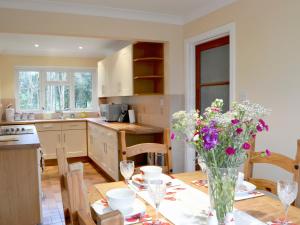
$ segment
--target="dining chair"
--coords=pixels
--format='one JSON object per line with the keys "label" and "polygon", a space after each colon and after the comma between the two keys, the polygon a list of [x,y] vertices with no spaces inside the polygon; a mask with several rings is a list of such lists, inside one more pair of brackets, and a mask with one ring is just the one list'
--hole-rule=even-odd
{"label": "dining chair", "polygon": [[64,215],[66,223],[68,223],[70,222],[69,203],[68,195],[66,189],[64,178],[64,175],[70,171],[76,170],[80,170],[83,175],[83,164],[80,162],[69,164],[68,164],[66,155],[65,148],[57,148],[56,151],[58,167],[59,176],[61,191],[62,202],[63,204]]}
{"label": "dining chair", "polygon": [[163,154],[165,160],[164,161],[165,166],[164,164],[162,167],[164,173],[168,173],[168,174],[173,172],[172,163],[172,150],[170,142],[170,132],[169,128],[164,128],[164,133],[163,144],[155,143],[142,143],[130,146],[126,146],[126,132],[124,131],[120,131],[121,146],[122,154],[122,160],[126,160],[130,157],[136,156],[145,153]]}
{"label": "dining chair", "polygon": [[248,153],[248,157],[244,165],[244,175],[246,180],[256,185],[258,189],[267,191],[277,195],[277,183],[271,180],[254,178],[253,173],[254,164],[268,164],[273,165],[285,170],[293,175],[293,180],[297,182],[299,188],[297,197],[295,201],[295,205],[299,207],[300,205],[300,147],[300,140],[297,140],[297,151],[295,159],[292,159],[284,155],[277,153],[273,152],[270,156],[266,157],[262,157],[260,152],[255,152],[255,143],[254,138],[251,142],[251,148]]}
{"label": "dining chair", "polygon": [[[91,210],[89,204],[88,198],[87,189],[83,180],[83,176],[80,170],[75,170],[69,172],[64,175],[65,185],[66,183],[66,189],[68,194],[70,215],[72,225],[96,225],[91,214]],[[124,225],[124,220],[122,214],[118,211],[112,211],[96,217],[97,225]]]}

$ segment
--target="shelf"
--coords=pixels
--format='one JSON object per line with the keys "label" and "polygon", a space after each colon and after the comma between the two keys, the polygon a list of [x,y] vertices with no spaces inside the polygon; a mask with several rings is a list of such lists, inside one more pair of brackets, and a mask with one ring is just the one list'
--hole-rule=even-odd
{"label": "shelf", "polygon": [[134,62],[147,61],[161,61],[164,59],[160,57],[140,57],[142,58],[137,58],[133,59]]}
{"label": "shelf", "polygon": [[165,77],[158,75],[147,75],[145,76],[134,76],[134,80],[139,79],[162,79]]}
{"label": "shelf", "polygon": [[163,93],[155,93],[151,92],[149,93],[135,93],[134,96],[148,96],[151,95],[149,96],[153,95],[157,96],[164,95]]}

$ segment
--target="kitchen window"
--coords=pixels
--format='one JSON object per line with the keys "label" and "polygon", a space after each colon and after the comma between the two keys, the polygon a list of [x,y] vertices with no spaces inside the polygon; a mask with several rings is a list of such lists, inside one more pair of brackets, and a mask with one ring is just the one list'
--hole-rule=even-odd
{"label": "kitchen window", "polygon": [[70,68],[66,69],[48,68],[17,68],[17,91],[16,102],[17,110],[21,112],[40,112],[44,110],[48,112],[69,111],[92,111],[96,110],[96,88],[97,80],[95,69],[76,69]]}

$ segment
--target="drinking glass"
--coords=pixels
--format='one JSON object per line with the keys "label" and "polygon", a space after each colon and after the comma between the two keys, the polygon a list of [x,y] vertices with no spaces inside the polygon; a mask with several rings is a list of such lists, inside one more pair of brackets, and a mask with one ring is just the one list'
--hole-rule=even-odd
{"label": "drinking glass", "polygon": [[198,165],[199,165],[202,172],[205,173],[206,173],[207,169],[206,163],[205,162],[203,158],[199,155],[198,154],[197,161]]}
{"label": "drinking glass", "polygon": [[135,166],[134,165],[134,161],[130,160],[122,160],[124,161],[120,161],[120,171],[125,180],[126,184],[128,184],[128,182],[132,175],[133,175]]}
{"label": "drinking glass", "polygon": [[148,191],[154,203],[155,207],[155,220],[153,224],[156,225],[162,224],[162,223],[159,219],[158,212],[161,201],[164,197],[166,193],[166,183],[161,179],[152,179],[148,181]]}
{"label": "drinking glass", "polygon": [[277,192],[280,200],[283,205],[285,213],[285,214],[284,220],[280,223],[283,225],[287,225],[288,223],[288,221],[287,216],[289,207],[292,202],[294,202],[297,196],[298,188],[298,183],[297,183],[293,181],[287,182],[289,181],[278,181],[277,184]]}

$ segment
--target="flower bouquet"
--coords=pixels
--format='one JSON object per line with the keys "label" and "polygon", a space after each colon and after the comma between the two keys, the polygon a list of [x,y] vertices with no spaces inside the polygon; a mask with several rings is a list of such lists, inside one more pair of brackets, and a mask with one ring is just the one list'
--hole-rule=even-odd
{"label": "flower bouquet", "polygon": [[[178,139],[183,138],[194,146],[196,150],[206,165],[207,169],[211,207],[216,210],[219,225],[224,223],[225,218],[228,213],[232,212],[235,192],[235,188],[238,172],[238,168],[247,158],[247,152],[251,147],[251,139],[255,138],[257,133],[270,130],[268,126],[262,118],[270,112],[259,104],[252,104],[248,100],[240,103],[234,102],[230,111],[222,114],[223,100],[217,98],[210,107],[206,108],[202,116],[198,111],[187,112],[180,111],[173,114],[172,125],[173,132],[171,136],[172,139],[176,138]],[[271,152],[267,149],[261,153],[261,156],[269,156]]]}

